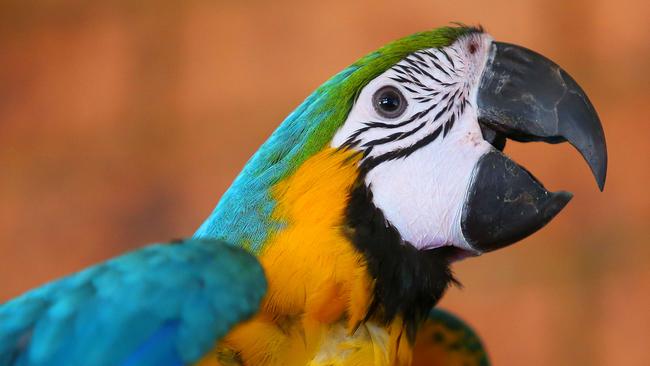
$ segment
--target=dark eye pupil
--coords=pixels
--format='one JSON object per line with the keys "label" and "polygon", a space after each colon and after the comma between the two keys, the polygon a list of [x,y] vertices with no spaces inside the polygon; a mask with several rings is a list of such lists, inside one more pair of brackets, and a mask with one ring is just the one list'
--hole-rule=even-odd
{"label": "dark eye pupil", "polygon": [[472,55],[473,54],[475,53],[477,49],[477,45],[475,43],[471,43],[469,47],[469,51]]}
{"label": "dark eye pupil", "polygon": [[387,91],[381,95],[378,99],[378,103],[380,108],[385,111],[389,112],[393,112],[399,109],[401,102],[399,96],[395,93],[391,91]]}
{"label": "dark eye pupil", "polygon": [[384,118],[393,119],[400,117],[406,109],[407,105],[407,101],[401,92],[397,87],[390,85],[386,85],[377,90],[373,96],[373,104],[377,113]]}

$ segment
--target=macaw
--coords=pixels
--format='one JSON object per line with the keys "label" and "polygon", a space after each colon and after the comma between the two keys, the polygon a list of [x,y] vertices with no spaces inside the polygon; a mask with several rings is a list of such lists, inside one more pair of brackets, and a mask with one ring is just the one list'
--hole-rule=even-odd
{"label": "macaw", "polygon": [[31,291],[0,306],[0,365],[348,365],[488,365],[487,356],[476,334],[460,320],[434,307],[449,286],[457,282],[449,266],[455,261],[505,247],[537,231],[557,215],[573,196],[568,191],[550,192],[531,173],[502,153],[507,139],[518,141],[569,142],[583,155],[602,191],[606,176],[607,154],[603,130],[596,112],[585,93],[567,73],[549,59],[522,47],[496,41],[481,28],[458,25],[417,33],[395,41],[363,57],[327,81],[291,113],[248,162],[207,219],[190,239],[145,247]]}

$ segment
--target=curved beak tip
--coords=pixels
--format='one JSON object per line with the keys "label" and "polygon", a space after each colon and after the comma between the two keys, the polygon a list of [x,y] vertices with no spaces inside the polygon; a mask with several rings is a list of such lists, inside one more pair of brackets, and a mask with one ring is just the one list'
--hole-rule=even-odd
{"label": "curved beak tip", "polygon": [[601,192],[603,191],[605,186],[607,173],[607,167],[608,161],[606,148],[602,148],[600,151],[604,154],[600,156],[587,161],[590,166],[593,175]]}
{"label": "curved beak tip", "polygon": [[607,167],[607,152],[604,131],[598,115],[586,94],[573,78],[556,64],[542,55],[520,46],[499,42],[493,42],[493,50],[485,67],[478,93],[479,120],[485,127],[493,129],[508,138],[521,142],[542,141],[551,143],[568,142],[578,150],[590,167],[600,190],[604,189]]}
{"label": "curved beak tip", "polygon": [[599,176],[594,173],[600,191],[603,193],[606,180],[606,173],[603,173],[603,174]]}
{"label": "curved beak tip", "polygon": [[552,205],[556,207],[556,212],[552,215],[554,216],[560,211],[570,202],[574,195],[570,192],[566,191],[559,191],[553,193],[554,198],[552,199],[553,203]]}

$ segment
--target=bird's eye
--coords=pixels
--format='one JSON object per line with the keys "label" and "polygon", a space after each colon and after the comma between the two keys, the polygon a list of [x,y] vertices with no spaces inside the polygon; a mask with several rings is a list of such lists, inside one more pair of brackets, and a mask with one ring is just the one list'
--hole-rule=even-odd
{"label": "bird's eye", "polygon": [[377,90],[373,96],[373,105],[378,114],[384,118],[393,119],[400,117],[406,109],[407,105],[406,99],[397,87],[386,85]]}

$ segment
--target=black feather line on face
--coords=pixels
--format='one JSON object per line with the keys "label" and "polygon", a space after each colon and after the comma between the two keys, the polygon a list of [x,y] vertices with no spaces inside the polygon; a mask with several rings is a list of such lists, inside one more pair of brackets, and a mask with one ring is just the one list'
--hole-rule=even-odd
{"label": "black feather line on face", "polygon": [[397,149],[380,155],[375,157],[368,157],[362,161],[360,167],[361,171],[365,172],[369,171],[381,163],[387,161],[407,157],[419,149],[436,140],[442,131],[443,126],[441,125],[430,134],[413,144],[407,147]]}
{"label": "black feather line on face", "polygon": [[411,130],[402,132],[395,133],[379,139],[373,140],[363,144],[363,147],[369,147],[384,144],[390,142],[398,141],[408,137],[414,134],[418,131],[422,129],[427,123],[427,121],[422,122],[422,123]]}
{"label": "black feather line on face", "polygon": [[446,75],[446,76],[451,77],[451,75],[441,66],[436,61],[436,59],[432,59],[432,64],[440,71]]}
{"label": "black feather line on face", "polygon": [[444,126],[443,137],[446,137],[448,133],[451,129],[452,128],[455,121],[455,114],[452,114],[450,118],[451,119],[447,121]]}
{"label": "black feather line on face", "polygon": [[424,96],[417,96],[419,97],[414,97],[413,99],[418,101],[418,103],[420,103],[424,104],[428,103],[432,101],[432,98]]}
{"label": "black feather line on face", "polygon": [[355,131],[342,145],[342,147],[347,148],[353,148],[359,146],[360,143],[359,136],[369,130],[377,128],[380,129],[393,129],[405,126],[419,119],[423,116],[422,112],[414,114],[407,119],[399,123],[389,123],[373,121],[363,123],[365,126]]}
{"label": "black feather line on face", "polygon": [[440,81],[440,80],[436,78],[431,74],[425,70],[422,70],[423,73],[429,78],[442,85],[444,83]]}
{"label": "black feather line on face", "polygon": [[[455,67],[456,63],[446,50],[441,49],[434,53],[429,50],[422,50],[414,53],[405,58],[402,63],[398,63],[391,68],[396,74],[388,78],[397,83],[408,92],[417,96],[411,98],[421,104],[432,103],[429,107],[422,111],[415,113],[403,121],[398,123],[370,121],[363,123],[364,127],[360,128],[350,135],[342,146],[346,148],[363,148],[363,159],[361,163],[362,170],[367,171],[386,161],[407,157],[417,150],[436,140],[440,136],[446,137],[453,127],[456,121],[463,113],[466,105],[469,92],[467,82],[462,83],[452,80],[444,82],[437,78],[431,73],[426,70],[435,68],[448,77],[458,76],[458,71]],[[439,125],[435,130],[409,146],[396,149],[377,156],[370,156],[374,148],[381,145],[402,140],[414,135],[428,125],[432,125],[444,118],[448,114],[447,120]],[[418,125],[407,131],[391,133],[364,143],[361,135],[372,129],[393,129],[406,126],[419,120],[424,120]],[[455,86],[460,86],[450,90],[438,89],[429,87],[430,81],[441,87],[447,88]],[[434,100],[440,93],[444,93],[439,100]],[[427,85],[422,81],[428,79]],[[435,116],[431,116],[435,109]]]}
{"label": "black feather line on face", "polygon": [[372,203],[372,192],[360,178],[351,192],[346,213],[345,233],[354,245],[365,257],[368,271],[374,282],[373,297],[366,315],[366,320],[375,320],[387,325],[399,315],[403,320],[409,342],[413,343],[419,326],[452,283],[459,284],[454,278],[449,266],[456,249],[452,247],[444,247],[433,250],[421,251],[402,239],[396,228],[385,219],[383,212]]}
{"label": "black feather line on face", "polygon": [[[444,56],[449,63],[451,65],[452,69],[456,69],[456,66],[453,60],[447,53],[444,49],[440,49],[440,53]],[[430,53],[432,57],[434,56],[429,52],[429,55]]]}

